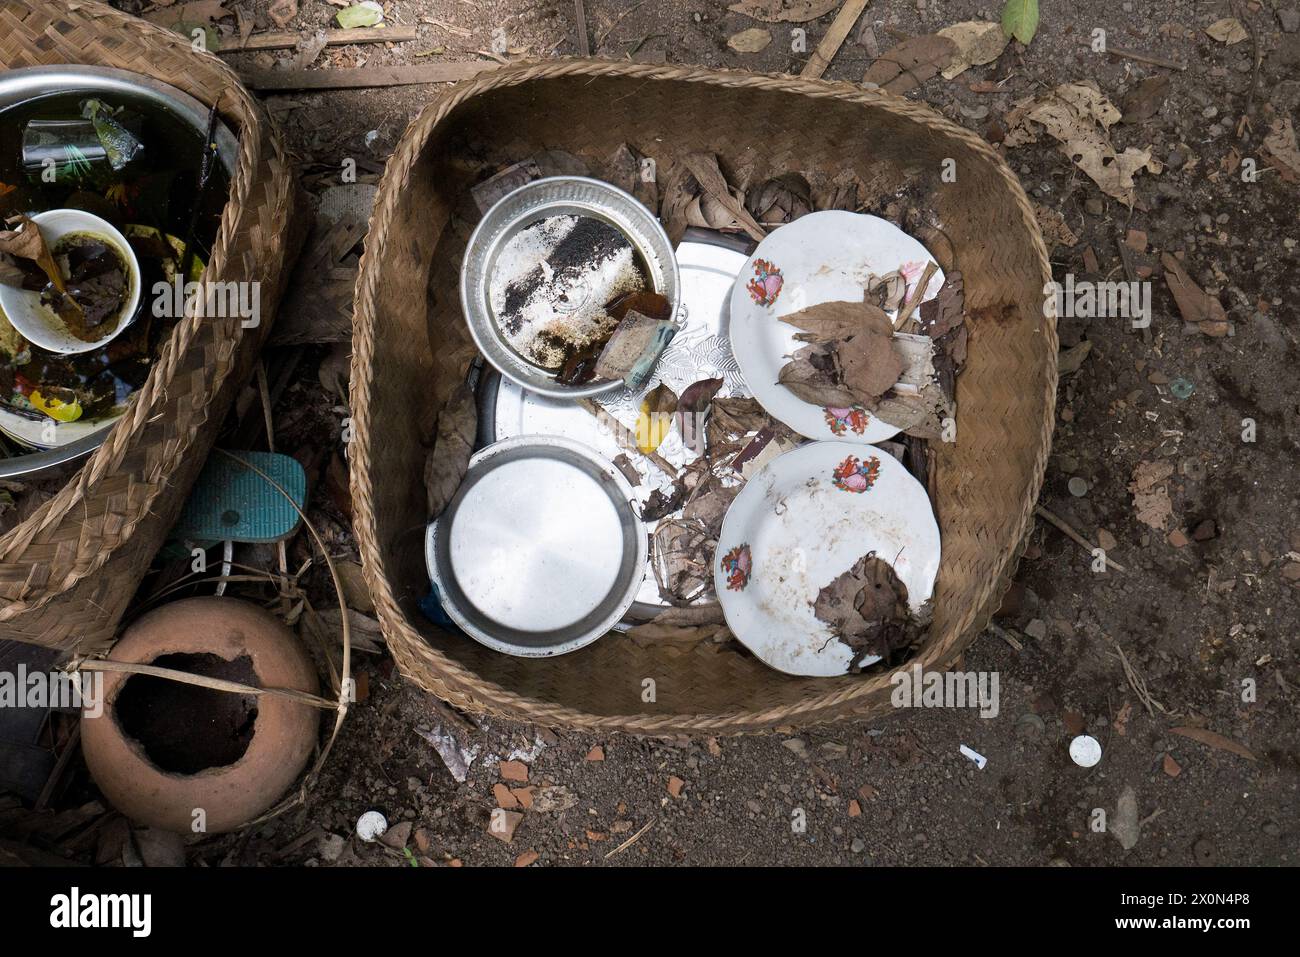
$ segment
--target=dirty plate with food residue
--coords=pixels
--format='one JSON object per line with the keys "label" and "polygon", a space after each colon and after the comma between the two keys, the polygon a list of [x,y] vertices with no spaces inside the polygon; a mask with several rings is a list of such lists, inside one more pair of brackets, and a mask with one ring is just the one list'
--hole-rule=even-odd
{"label": "dirty plate with food residue", "polygon": [[799,447],[774,460],[746,484],[726,514],[714,561],[715,588],[728,624],[737,639],[769,666],[795,676],[830,676],[846,674],[881,660],[926,615],[940,561],[940,535],[927,492],[896,459],[884,451],[850,442],[817,442]]}
{"label": "dirty plate with food residue", "polygon": [[[796,337],[800,330],[781,318],[822,303],[869,301],[880,306],[892,320],[916,292],[916,288],[932,258],[923,245],[886,220],[874,216],[832,210],[808,214],[771,232],[758,246],[741,273],[731,293],[731,345],[749,389],[768,412],[805,437],[869,444],[890,438],[900,430],[859,406],[828,403],[820,405],[803,400],[779,381],[783,369],[802,344]],[[944,273],[936,267],[920,301],[932,299],[943,285]]]}

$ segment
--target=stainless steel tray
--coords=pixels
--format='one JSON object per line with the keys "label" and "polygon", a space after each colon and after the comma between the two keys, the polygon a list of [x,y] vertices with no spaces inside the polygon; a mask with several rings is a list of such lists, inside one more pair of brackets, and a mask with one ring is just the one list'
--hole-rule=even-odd
{"label": "stainless steel tray", "polygon": [[[681,305],[678,318],[684,325],[662,357],[645,389],[635,394],[627,389],[593,399],[623,424],[634,429],[643,396],[662,381],[676,392],[701,379],[721,377],[724,381],[720,396],[749,396],[728,340],[729,298],[734,281],[748,257],[752,244],[715,231],[690,229],[677,248],[676,257],[680,273]],[[572,401],[549,398],[524,389],[490,371],[479,381],[480,443],[484,444],[524,434],[563,436],[588,446],[612,461],[622,450],[611,433],[590,413]],[[630,621],[646,621],[670,605],[660,595],[652,569],[647,565],[646,574],[627,616]],[[669,489],[673,481],[636,454],[627,455],[641,477],[641,483],[631,491],[637,513],[655,488]],[[696,457],[674,430],[657,451],[676,467],[684,465]],[[711,592],[699,600],[712,600]]]}

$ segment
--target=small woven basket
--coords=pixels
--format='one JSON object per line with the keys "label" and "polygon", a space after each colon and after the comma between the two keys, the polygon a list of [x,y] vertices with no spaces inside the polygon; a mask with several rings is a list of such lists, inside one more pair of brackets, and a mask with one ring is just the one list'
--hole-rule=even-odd
{"label": "small woven basket", "polygon": [[220,319],[189,315],[178,322],[149,375],[105,440],[61,490],[29,518],[0,539],[0,638],[33,642],[66,651],[91,654],[112,644],[118,623],[201,468],[236,389],[247,380],[302,239],[297,187],[282,145],[263,110],[216,57],[193,52],[188,38],[87,0],[0,0],[0,69],[74,64],[124,69],[170,84],[206,104],[218,102],[222,119],[238,137],[240,150],[228,200],[205,276],[210,281],[261,283],[261,324],[244,330],[238,318]]}
{"label": "small woven basket", "polygon": [[[638,641],[614,633],[573,654],[544,660],[508,657],[436,628],[416,607],[430,589],[423,558],[425,444],[435,416],[474,353],[460,311],[455,279],[465,244],[464,229],[451,229],[453,209],[464,213],[478,170],[558,148],[599,164],[625,141],[656,160],[660,185],[670,181],[684,154],[704,150],[719,154],[725,170],[744,170],[751,185],[793,169],[824,187],[851,169],[867,187],[866,208],[884,211],[892,198],[933,214],[961,274],[971,323],[967,363],[958,381],[957,441],[934,444],[936,505],[944,544],[932,629],[918,659],[927,670],[949,668],[988,621],[1010,581],[1041,483],[1053,428],[1057,335],[1042,306],[1050,269],[1032,207],[1012,173],[987,143],[920,104],[847,84],[672,66],[571,60],[514,65],[458,85],[434,100],[410,126],[389,162],[377,196],[355,299],[352,387],[355,439],[350,448],[355,524],[365,570],[387,641],[404,674],[457,707],[551,725],[644,733],[738,733],[785,725],[807,725],[890,711],[888,674],[805,680],[775,672],[735,645]],[[941,181],[949,159],[956,161],[957,183]]]}

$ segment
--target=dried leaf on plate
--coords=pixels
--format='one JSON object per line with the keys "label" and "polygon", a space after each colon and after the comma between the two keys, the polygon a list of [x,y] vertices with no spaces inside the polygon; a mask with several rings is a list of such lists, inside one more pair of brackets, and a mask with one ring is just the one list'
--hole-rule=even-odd
{"label": "dried leaf on plate", "polygon": [[877,557],[874,552],[865,556],[820,591],[814,605],[815,616],[827,625],[831,632],[856,652],[850,668],[857,668],[864,658],[874,655],[885,657],[894,649],[906,643],[906,625],[909,617],[907,589],[888,562]]}
{"label": "dried leaf on plate", "polygon": [[930,34],[914,37],[900,43],[884,53],[872,63],[866,72],[863,82],[875,84],[888,92],[900,95],[918,87],[950,64],[959,49],[957,43],[951,37]]}
{"label": "dried leaf on plate", "polygon": [[892,334],[892,325],[888,317],[882,309],[868,302],[853,302],[831,301],[814,305],[780,317],[780,321],[793,325],[804,333],[795,337],[801,341],[815,343],[831,342],[851,337],[859,333],[873,333],[886,336]]}
{"label": "dried leaf on plate", "polygon": [[464,381],[455,388],[438,417],[434,444],[426,456],[425,478],[429,519],[435,518],[444,510],[456,493],[466,473],[473,450],[477,427],[477,407],[473,390]]}
{"label": "dried leaf on plate", "polygon": [[838,356],[843,384],[855,398],[856,403],[868,408],[873,407],[879,399],[898,382],[904,368],[904,362],[895,349],[893,337],[876,333],[861,333],[838,345]]}
{"label": "dried leaf on plate", "polygon": [[765,22],[805,22],[822,17],[839,6],[842,0],[742,0],[727,7],[733,12],[740,13]]}
{"label": "dried leaf on plate", "polygon": [[800,399],[811,404],[821,406],[848,407],[856,404],[856,400],[848,389],[840,383],[836,363],[834,343],[808,345],[796,351],[789,362],[784,365],[778,375],[778,383],[785,386]]}

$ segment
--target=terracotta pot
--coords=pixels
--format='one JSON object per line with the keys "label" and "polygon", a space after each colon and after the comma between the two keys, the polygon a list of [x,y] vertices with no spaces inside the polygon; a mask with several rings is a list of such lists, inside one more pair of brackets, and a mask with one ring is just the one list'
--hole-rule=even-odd
{"label": "terracotta pot", "polygon": [[[276,696],[242,696],[145,676],[105,673],[102,712],[97,718],[83,711],[82,744],[87,764],[97,785],[115,808],[138,822],[181,833],[229,831],[269,809],[302,772],[318,739],[319,710]],[[177,601],[150,613],[131,625],[109,653],[114,660],[176,668],[263,687],[285,687],[313,693],[319,688],[315,669],[292,633],[260,607],[230,598],[201,597]]]}

